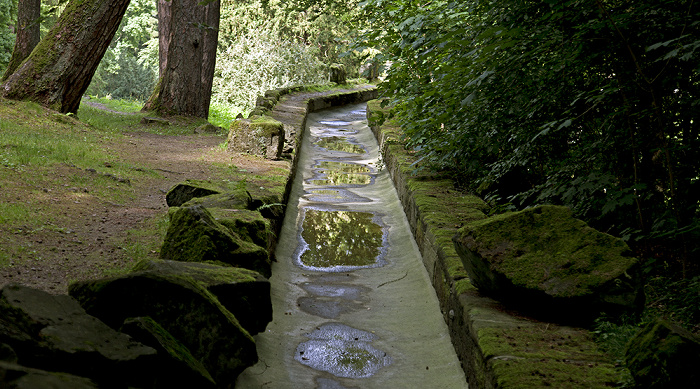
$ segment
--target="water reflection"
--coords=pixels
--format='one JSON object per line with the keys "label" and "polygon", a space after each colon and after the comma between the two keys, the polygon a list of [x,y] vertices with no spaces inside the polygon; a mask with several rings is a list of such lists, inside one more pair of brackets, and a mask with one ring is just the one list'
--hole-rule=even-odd
{"label": "water reflection", "polygon": [[364,148],[358,145],[351,143],[344,137],[332,136],[328,137],[324,137],[315,143],[321,147],[328,150],[344,152],[357,154],[361,154],[365,153]]}
{"label": "water reflection", "polygon": [[308,181],[313,185],[324,185],[328,186],[337,185],[369,185],[372,181],[372,176],[365,173],[370,173],[371,169],[367,166],[359,164],[355,164],[332,161],[320,161],[315,166],[315,170],[323,173],[324,179],[315,179]]}
{"label": "water reflection", "polygon": [[308,246],[299,257],[302,265],[321,268],[340,267],[360,267],[372,265],[377,263],[383,241],[383,228],[372,219],[376,216],[372,213],[348,211],[327,211],[312,209],[307,209],[304,215],[302,237]]}
{"label": "water reflection", "polygon": [[345,121],[339,120],[328,120],[326,121],[319,121],[318,123],[330,126],[348,126],[352,125],[352,122]]}
{"label": "water reflection", "polygon": [[354,202],[371,202],[371,199],[361,196],[347,190],[338,188],[339,189],[327,189],[311,190],[304,195],[305,199],[311,202],[331,203]]}
{"label": "water reflection", "polygon": [[333,170],[345,173],[368,173],[372,171],[367,165],[349,163],[333,161],[320,161],[314,166],[320,169],[327,170]]}

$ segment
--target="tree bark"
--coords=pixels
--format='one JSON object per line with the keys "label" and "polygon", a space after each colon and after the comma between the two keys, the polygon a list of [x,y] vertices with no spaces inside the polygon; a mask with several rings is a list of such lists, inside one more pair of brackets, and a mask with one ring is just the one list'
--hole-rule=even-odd
{"label": "tree bark", "polygon": [[159,78],[163,77],[167,63],[167,56],[169,43],[171,22],[171,10],[172,0],[158,0],[157,8],[159,39]]}
{"label": "tree bark", "polygon": [[16,40],[11,59],[0,82],[5,81],[19,66],[30,54],[40,40],[40,22],[41,0],[19,0],[18,7],[18,22],[16,32]]}
{"label": "tree bark", "polygon": [[[170,15],[159,15],[159,34],[163,34],[164,29],[169,30],[166,53],[160,53],[162,75],[151,97],[144,107],[144,110],[154,110],[163,115],[181,115],[208,118],[215,64],[220,14],[220,0],[213,1],[201,6],[199,0],[172,0],[170,7]],[[166,64],[162,63],[164,55]],[[159,45],[162,50],[164,45]]]}
{"label": "tree bark", "polygon": [[39,43],[29,56],[1,87],[2,96],[11,99],[29,99],[63,113],[76,113],[83,94],[87,88],[118,27],[131,0],[71,0],[55,25]]}

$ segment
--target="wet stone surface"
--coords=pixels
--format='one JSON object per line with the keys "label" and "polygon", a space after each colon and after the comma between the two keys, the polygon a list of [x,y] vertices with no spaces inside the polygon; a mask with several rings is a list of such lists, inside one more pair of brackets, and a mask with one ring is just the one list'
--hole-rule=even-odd
{"label": "wet stone surface", "polygon": [[308,293],[308,296],[301,297],[297,300],[297,304],[301,310],[310,314],[328,319],[337,319],[343,314],[347,314],[361,310],[366,308],[367,296],[371,293],[371,289],[361,286],[342,283],[331,283],[320,280],[316,283],[307,282],[300,286]]}
{"label": "wet stone surface", "polygon": [[278,246],[271,280],[274,318],[264,333],[255,336],[261,361],[239,377],[240,387],[252,388],[263,387],[286,389],[306,388],[321,389],[448,388],[465,389],[466,382],[455,354],[435,296],[388,173],[383,170],[377,143],[366,123],[366,112],[357,105],[315,113],[309,117],[299,156],[299,166]]}
{"label": "wet stone surface", "polygon": [[[377,171],[362,160],[368,150],[351,138],[358,132],[353,130],[351,121],[337,119],[318,122],[331,128],[320,128],[313,139],[313,148],[320,158],[314,160],[311,170],[313,177],[304,182],[305,194],[299,208],[301,224],[297,257],[297,265],[305,269],[326,272],[350,272],[359,269],[383,266],[388,226],[383,225],[381,213],[375,212],[364,212],[352,209],[351,203],[365,203],[373,201],[349,189],[373,185]],[[391,358],[383,351],[369,344],[377,338],[374,334],[339,323],[328,323],[305,335],[309,340],[297,345],[295,357],[297,361],[316,370],[326,372],[341,378],[363,378],[371,376],[383,367],[391,363]],[[353,277],[348,276],[320,276],[299,285],[307,294],[297,299],[297,307],[304,312],[321,318],[337,320],[343,316],[366,309],[372,290],[364,286],[351,284]],[[364,120],[365,110],[355,110],[346,115],[349,120]],[[318,387],[337,388],[345,387],[335,381],[329,380],[322,383],[318,381]]]}

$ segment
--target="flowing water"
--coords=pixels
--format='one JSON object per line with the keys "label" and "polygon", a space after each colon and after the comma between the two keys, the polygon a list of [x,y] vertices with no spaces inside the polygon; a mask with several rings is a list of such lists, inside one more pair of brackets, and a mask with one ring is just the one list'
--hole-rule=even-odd
{"label": "flowing water", "polygon": [[366,124],[365,104],[316,112],[309,116],[299,162],[299,170],[293,186],[273,266],[272,286],[273,320],[264,332],[256,336],[260,362],[242,373],[237,382],[236,388],[316,388],[320,389],[367,388],[467,388],[465,377],[453,348],[435,296],[393,185],[379,158],[377,142]]}

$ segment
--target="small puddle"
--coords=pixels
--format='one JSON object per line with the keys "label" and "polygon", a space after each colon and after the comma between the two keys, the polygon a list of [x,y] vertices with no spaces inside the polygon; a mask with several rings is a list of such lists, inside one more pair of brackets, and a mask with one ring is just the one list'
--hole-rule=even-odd
{"label": "small puddle", "polygon": [[350,142],[345,137],[333,136],[325,137],[316,142],[316,145],[325,149],[328,150],[344,152],[356,154],[363,154],[366,152],[364,147]]}
{"label": "small puddle", "polygon": [[344,189],[339,188],[337,189],[326,189],[312,190],[306,193],[304,196],[309,202],[330,203],[353,202],[369,202],[372,200]]}
{"label": "small puddle", "polygon": [[346,121],[338,120],[324,120],[317,122],[324,125],[341,127],[342,126],[349,126],[353,124],[354,123]]}
{"label": "small puddle", "polygon": [[371,376],[381,368],[391,363],[391,358],[384,352],[369,345],[376,338],[374,334],[356,329],[340,323],[329,323],[321,326],[311,333],[304,335],[312,340],[300,344],[297,348],[295,358],[300,362],[317,370],[325,371],[338,377],[351,378],[361,378]]}
{"label": "small puddle", "polygon": [[370,174],[372,170],[369,166],[358,164],[334,161],[320,161],[314,165],[313,170],[324,178],[316,178],[308,181],[311,185],[322,186],[355,185],[368,185],[372,183],[373,176]]}
{"label": "small puddle", "polygon": [[299,257],[300,265],[311,268],[319,268],[336,271],[345,271],[351,268],[371,267],[381,265],[380,257],[382,252],[383,238],[384,232],[382,226],[376,221],[377,217],[374,213],[349,211],[332,211],[312,209],[306,209],[304,212],[301,236],[305,244]]}

